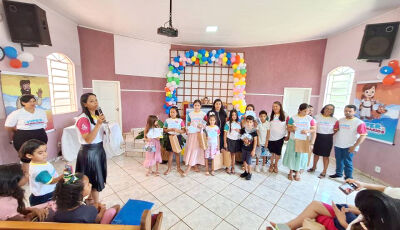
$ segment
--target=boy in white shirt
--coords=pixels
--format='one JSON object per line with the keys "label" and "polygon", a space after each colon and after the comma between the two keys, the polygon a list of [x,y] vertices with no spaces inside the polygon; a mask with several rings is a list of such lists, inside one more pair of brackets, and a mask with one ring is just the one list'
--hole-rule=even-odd
{"label": "boy in white shirt", "polygon": [[266,163],[267,163],[268,143],[269,138],[268,134],[269,126],[267,111],[263,110],[259,112],[259,117],[260,121],[257,126],[258,138],[258,145],[256,149],[256,161],[255,170],[256,172],[260,172],[259,165],[259,158],[261,157],[263,162],[262,165],[262,172],[267,172]]}

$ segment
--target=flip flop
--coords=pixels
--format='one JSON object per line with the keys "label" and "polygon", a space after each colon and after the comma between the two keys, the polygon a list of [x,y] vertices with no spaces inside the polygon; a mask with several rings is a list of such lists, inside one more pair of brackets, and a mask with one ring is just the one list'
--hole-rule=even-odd
{"label": "flip flop", "polygon": [[208,176],[211,174],[208,172],[206,172],[205,175]]}
{"label": "flip flop", "polygon": [[228,174],[232,173],[230,172],[228,166],[225,170],[227,174]]}
{"label": "flip flop", "polygon": [[321,174],[317,177],[321,179],[326,177],[326,174],[321,173]]}
{"label": "flip flop", "polygon": [[288,175],[288,179],[292,181],[293,180],[293,176],[290,172]]}
{"label": "flip flop", "polygon": [[295,175],[295,178],[293,178],[297,181],[300,181],[301,180],[300,175]]}
{"label": "flip flop", "polygon": [[308,172],[315,172],[315,169],[311,168],[306,171]]}
{"label": "flip flop", "polygon": [[211,171],[210,174],[211,176],[215,176],[214,171]]}

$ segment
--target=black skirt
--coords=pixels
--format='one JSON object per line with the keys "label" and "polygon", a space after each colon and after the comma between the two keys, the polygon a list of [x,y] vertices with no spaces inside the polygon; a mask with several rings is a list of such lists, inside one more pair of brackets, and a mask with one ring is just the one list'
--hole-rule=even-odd
{"label": "black skirt", "polygon": [[[169,152],[173,151],[172,148],[169,138],[169,136],[172,134],[167,134],[166,145],[165,147],[166,151],[170,151]],[[181,147],[182,149],[183,144],[182,135],[177,135],[178,140]]]}
{"label": "black skirt", "polygon": [[100,192],[104,189],[106,181],[107,173],[107,162],[106,155],[105,151],[103,147],[103,142],[93,144],[86,144],[82,145],[77,158],[76,167],[76,171],[84,174],[88,177],[90,182],[92,185],[92,189],[95,189]]}
{"label": "black skirt", "polygon": [[333,134],[323,134],[317,133],[316,139],[314,144],[313,153],[319,156],[328,157],[330,156],[330,154],[333,144]]}
{"label": "black skirt", "polygon": [[228,138],[227,139],[227,150],[231,153],[241,152],[241,140],[232,140]]}
{"label": "black skirt", "polygon": [[[13,138],[13,145],[18,153],[21,147],[25,142],[29,140],[34,139],[42,141],[47,144],[48,140],[47,133],[46,135],[45,129],[38,129],[34,130],[17,130],[14,135]],[[29,159],[25,158],[21,158],[21,161],[25,163],[29,163],[30,161]]]}
{"label": "black skirt", "polygon": [[283,143],[284,143],[284,138],[274,141],[268,141],[268,148],[269,152],[273,153],[277,155],[281,155]]}

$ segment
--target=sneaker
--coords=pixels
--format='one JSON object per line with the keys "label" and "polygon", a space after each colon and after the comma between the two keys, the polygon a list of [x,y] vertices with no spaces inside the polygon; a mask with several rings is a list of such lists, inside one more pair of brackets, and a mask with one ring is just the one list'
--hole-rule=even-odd
{"label": "sneaker", "polygon": [[333,179],[335,178],[339,178],[342,177],[336,174],[334,174],[329,176],[329,177]]}
{"label": "sneaker", "polygon": [[245,171],[244,173],[240,174],[240,177],[243,178],[247,177],[248,173]]}
{"label": "sneaker", "polygon": [[251,180],[252,174],[248,174],[246,177],[246,180]]}
{"label": "sneaker", "polygon": [[260,172],[260,169],[258,165],[255,166],[255,171],[258,172]]}
{"label": "sneaker", "polygon": [[266,166],[263,166],[261,170],[261,171],[265,173],[269,171],[268,170]]}

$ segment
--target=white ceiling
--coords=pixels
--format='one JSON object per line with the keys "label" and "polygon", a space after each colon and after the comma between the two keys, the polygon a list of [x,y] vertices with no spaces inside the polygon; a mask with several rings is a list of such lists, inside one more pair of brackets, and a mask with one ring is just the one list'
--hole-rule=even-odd
{"label": "white ceiling", "polygon": [[[80,25],[91,28],[140,39],[166,43],[217,46],[250,46],[282,43],[311,40],[322,38],[326,38],[335,33],[346,30],[355,26],[370,18],[394,9],[400,6],[400,0],[228,0],[173,0],[173,26],[179,30],[179,38],[169,38],[157,35],[156,29],[169,19],[169,0],[40,0],[36,1],[71,19]],[[215,33],[205,33],[206,26],[216,26],[220,29]]]}

